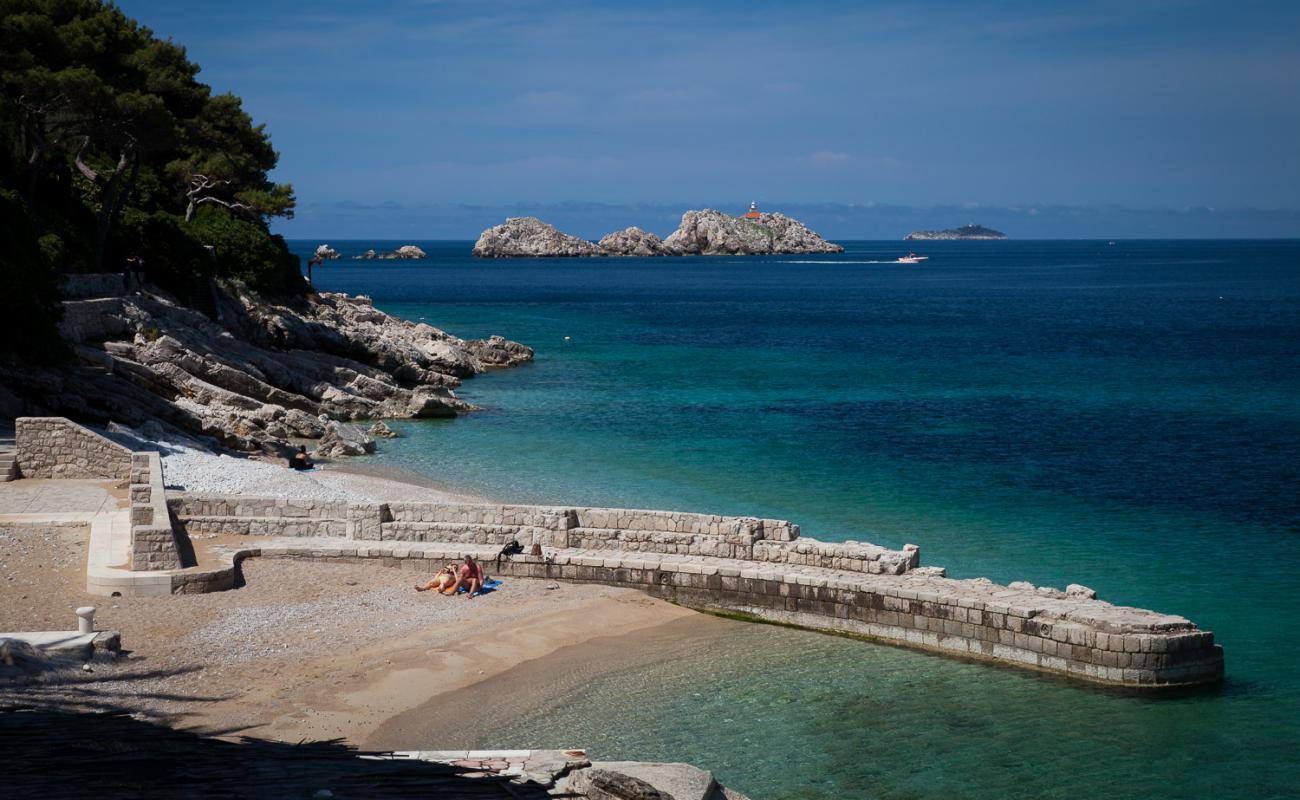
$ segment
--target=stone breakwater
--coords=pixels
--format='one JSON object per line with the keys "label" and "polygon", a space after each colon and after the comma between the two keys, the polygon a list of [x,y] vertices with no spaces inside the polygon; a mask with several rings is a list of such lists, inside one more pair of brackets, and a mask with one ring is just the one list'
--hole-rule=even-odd
{"label": "stone breakwater", "polygon": [[[1003,587],[985,579],[949,580],[940,568],[920,566],[919,550],[911,545],[898,552],[863,543],[827,543],[801,537],[798,526],[785,521],[654,511],[500,505],[372,504],[176,493],[167,501],[178,531],[188,535],[243,534],[251,541],[227,551],[231,563],[251,556],[381,563],[422,573],[434,571],[439,563],[472,554],[487,561],[489,572],[501,575],[638,587],[649,594],[702,610],[741,614],[758,619],[866,637],[883,642],[1036,669],[1107,684],[1152,688],[1209,683],[1222,679],[1223,655],[1213,636],[1181,617],[1105,603],[1081,586],[1066,592],[1020,584]],[[495,560],[502,543],[539,544],[544,555],[517,555]],[[174,591],[202,590],[179,585]]]}

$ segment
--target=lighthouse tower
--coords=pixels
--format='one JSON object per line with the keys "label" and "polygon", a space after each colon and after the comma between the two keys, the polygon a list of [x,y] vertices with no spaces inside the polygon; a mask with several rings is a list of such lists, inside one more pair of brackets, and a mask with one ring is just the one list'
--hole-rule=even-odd
{"label": "lighthouse tower", "polygon": [[745,219],[756,219],[760,218],[760,213],[758,210],[756,202],[752,202],[749,211],[744,216]]}

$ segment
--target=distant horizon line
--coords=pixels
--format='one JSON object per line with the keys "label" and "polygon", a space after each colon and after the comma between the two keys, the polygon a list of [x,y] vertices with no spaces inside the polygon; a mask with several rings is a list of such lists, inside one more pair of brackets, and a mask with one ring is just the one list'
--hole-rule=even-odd
{"label": "distant horizon line", "polygon": [[[1023,242],[1093,241],[1104,242],[1146,242],[1177,241],[1192,242],[1196,241],[1213,242],[1238,241],[1300,241],[1300,235],[1295,236],[1189,237],[1174,236],[1152,237],[1126,237],[1122,236],[1108,237],[1009,237],[1002,239],[945,239],[911,240],[900,238],[884,239],[880,238],[862,239],[835,237],[836,242],[858,242],[865,243],[913,241],[918,242],[957,242],[968,244]],[[456,243],[477,241],[477,237],[463,238],[376,237],[333,237],[331,241],[344,242],[404,242],[411,241]],[[323,241],[325,237],[282,236],[286,242],[296,242]]]}

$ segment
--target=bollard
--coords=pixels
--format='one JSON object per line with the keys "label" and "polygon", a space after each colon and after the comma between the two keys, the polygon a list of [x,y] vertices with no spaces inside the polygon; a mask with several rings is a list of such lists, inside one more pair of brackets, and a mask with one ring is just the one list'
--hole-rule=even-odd
{"label": "bollard", "polygon": [[94,606],[78,607],[75,612],[79,619],[78,626],[78,633],[83,634],[92,633],[94,630],[94,616],[96,609]]}

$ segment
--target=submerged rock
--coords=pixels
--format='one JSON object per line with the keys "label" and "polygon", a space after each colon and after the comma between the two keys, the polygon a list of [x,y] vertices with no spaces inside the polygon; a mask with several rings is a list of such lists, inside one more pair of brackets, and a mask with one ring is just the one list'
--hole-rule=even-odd
{"label": "submerged rock", "polygon": [[506,223],[484,230],[472,250],[473,256],[483,258],[548,257],[585,257],[603,255],[600,247],[589,241],[559,231],[553,226],[534,217],[507,218]]}
{"label": "submerged rock", "polygon": [[679,255],[676,251],[669,247],[656,235],[634,226],[607,234],[599,240],[598,245],[604,255],[619,256],[654,257],[660,256]]}
{"label": "submerged rock", "polygon": [[400,435],[382,421],[377,421],[368,428],[366,432],[370,437],[392,438],[396,438]]}
{"label": "submerged rock", "polygon": [[684,255],[727,255],[837,253],[843,251],[843,247],[827,241],[798,221],[779,213],[762,213],[751,219],[732,216],[712,209],[688,211],[683,215],[679,228],[664,241],[665,246]]}

